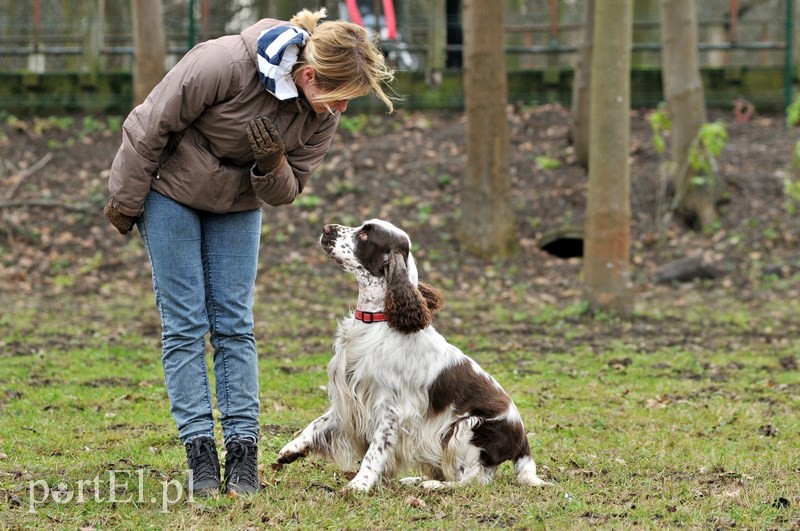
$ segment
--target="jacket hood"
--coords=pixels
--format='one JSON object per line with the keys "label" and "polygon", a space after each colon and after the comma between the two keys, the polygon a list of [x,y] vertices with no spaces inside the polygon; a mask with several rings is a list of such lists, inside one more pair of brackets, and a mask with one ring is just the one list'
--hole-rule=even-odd
{"label": "jacket hood", "polygon": [[248,54],[256,67],[258,66],[257,59],[258,40],[262,31],[279,26],[288,26],[289,22],[272,19],[261,19],[256,23],[244,29],[240,34],[242,38]]}

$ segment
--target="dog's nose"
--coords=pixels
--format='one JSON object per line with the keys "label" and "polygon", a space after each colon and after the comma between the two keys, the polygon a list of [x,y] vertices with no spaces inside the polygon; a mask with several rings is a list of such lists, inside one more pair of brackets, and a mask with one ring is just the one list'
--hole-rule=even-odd
{"label": "dog's nose", "polygon": [[324,228],[320,237],[320,241],[323,246],[332,246],[338,235],[337,229],[338,225],[334,224],[327,224],[322,227]]}

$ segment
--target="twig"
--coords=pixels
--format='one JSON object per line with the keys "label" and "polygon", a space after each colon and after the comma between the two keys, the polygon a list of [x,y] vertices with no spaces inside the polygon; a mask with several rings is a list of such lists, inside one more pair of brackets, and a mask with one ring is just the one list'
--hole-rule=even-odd
{"label": "twig", "polygon": [[52,153],[48,153],[33,165],[19,172],[16,182],[11,185],[5,194],[4,199],[9,200],[14,195],[16,191],[25,179],[36,172],[47,164],[53,157]]}
{"label": "twig", "polygon": [[43,200],[35,200],[27,200],[5,201],[0,202],[0,209],[8,208],[29,207],[61,208],[65,210],[77,212],[90,212],[93,208],[88,205],[70,205],[59,201]]}
{"label": "twig", "polygon": [[14,237],[13,230],[12,226],[5,212],[4,211],[2,219],[4,220],[3,226],[4,226],[8,242],[12,249],[14,249],[16,245],[16,241]]}
{"label": "twig", "polygon": [[[4,195],[4,199],[8,202],[13,196],[27,177],[33,174],[46,165],[53,157],[52,153],[48,153],[33,165],[27,168],[22,170],[17,174],[16,181],[9,186]],[[15,246],[15,240],[13,234],[13,225],[5,211],[2,216],[3,225],[5,226],[6,233],[8,241],[12,248]],[[16,206],[13,203],[9,206]]]}

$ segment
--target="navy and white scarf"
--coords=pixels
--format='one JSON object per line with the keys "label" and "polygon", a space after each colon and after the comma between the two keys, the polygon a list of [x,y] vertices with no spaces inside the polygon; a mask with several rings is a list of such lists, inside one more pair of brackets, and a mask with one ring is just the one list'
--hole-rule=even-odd
{"label": "navy and white scarf", "polygon": [[285,100],[299,97],[298,92],[291,75],[293,67],[297,61],[301,49],[307,42],[309,35],[305,30],[292,26],[282,26],[262,31],[259,37],[257,50],[259,75],[261,82],[270,93],[280,100]]}

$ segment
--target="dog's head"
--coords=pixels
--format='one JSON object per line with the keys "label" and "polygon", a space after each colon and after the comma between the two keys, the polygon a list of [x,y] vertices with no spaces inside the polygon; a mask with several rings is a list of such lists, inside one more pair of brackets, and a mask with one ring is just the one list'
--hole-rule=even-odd
{"label": "dog's head", "polygon": [[411,251],[411,240],[405,232],[384,220],[372,219],[357,227],[347,227],[339,225],[325,225],[320,240],[323,249],[339,266],[355,275],[361,288],[377,288],[385,290],[384,301],[384,312],[390,327],[402,333],[415,333],[427,327],[431,322],[435,311],[441,307],[443,300],[441,293],[434,288],[418,281],[418,272]]}

